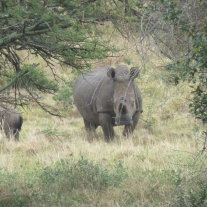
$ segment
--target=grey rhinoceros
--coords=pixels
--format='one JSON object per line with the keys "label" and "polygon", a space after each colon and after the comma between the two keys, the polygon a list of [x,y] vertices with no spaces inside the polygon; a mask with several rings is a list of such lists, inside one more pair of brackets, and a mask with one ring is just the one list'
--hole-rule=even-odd
{"label": "grey rhinoceros", "polygon": [[21,115],[17,109],[2,109],[1,107],[0,112],[0,125],[1,129],[3,129],[7,138],[10,139],[12,136],[17,142],[19,139],[19,133],[21,129],[23,123],[23,119]]}
{"label": "grey rhinoceros", "polygon": [[84,121],[85,127],[88,132],[94,132],[97,127],[101,126],[103,130],[106,141],[111,141],[114,137],[114,132],[113,127],[120,125],[125,125],[123,135],[127,136],[131,134],[136,126],[138,122],[140,115],[142,112],[142,100],[140,91],[137,85],[134,80],[139,74],[139,70],[137,67],[133,67],[130,71],[127,66],[123,65],[118,65],[115,69],[110,66],[99,67],[93,71],[82,74],[78,77],[75,83],[73,91],[74,102],[78,110],[82,116]]}

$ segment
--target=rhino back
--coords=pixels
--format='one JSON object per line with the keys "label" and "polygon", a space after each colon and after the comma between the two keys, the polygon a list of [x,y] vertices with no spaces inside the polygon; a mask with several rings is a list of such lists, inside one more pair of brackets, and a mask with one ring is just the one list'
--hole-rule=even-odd
{"label": "rhino back", "polygon": [[92,102],[95,94],[99,88],[105,76],[104,70],[96,70],[98,71],[93,71],[88,73],[82,74],[77,78],[73,91],[74,100],[77,105],[80,106],[86,107],[87,105],[91,105]]}
{"label": "rhino back", "polygon": [[[83,74],[78,77],[74,87],[73,93],[75,105],[76,105],[83,118],[89,121],[91,121],[97,124],[98,124],[98,118],[97,113],[100,112],[100,109],[104,108],[103,106],[109,98],[106,98],[106,96],[110,96],[108,88],[110,88],[113,86],[109,85],[114,81],[110,81],[108,77],[107,76],[107,71],[108,67],[102,67],[98,68],[93,71]],[[105,108],[108,107],[107,105]]]}
{"label": "rhino back", "polygon": [[12,110],[7,111],[4,116],[4,122],[5,122],[4,124],[8,125],[10,129],[18,129],[20,132],[23,121],[23,119],[20,113],[15,109],[10,109]]}

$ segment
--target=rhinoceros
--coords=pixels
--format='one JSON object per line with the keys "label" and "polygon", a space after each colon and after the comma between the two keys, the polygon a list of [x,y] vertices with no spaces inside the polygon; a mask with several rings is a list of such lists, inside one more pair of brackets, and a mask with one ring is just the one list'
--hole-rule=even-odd
{"label": "rhinoceros", "polygon": [[15,141],[19,141],[19,133],[21,129],[23,123],[23,119],[21,115],[17,109],[0,109],[0,125],[1,129],[3,129],[7,138],[10,139],[12,137],[14,137]]}
{"label": "rhinoceros", "polygon": [[138,122],[140,115],[142,112],[142,102],[141,93],[137,85],[134,80],[138,76],[139,72],[139,68],[133,66],[130,71],[127,66],[123,65],[119,65],[115,68],[109,66],[105,66],[99,67],[92,71],[84,73],[78,76],[74,86],[73,91],[74,103],[83,118],[86,130],[89,132],[95,132],[95,129],[99,126],[101,126],[104,134],[105,140],[108,141],[112,140],[114,137],[114,126],[125,125],[123,135],[128,137],[133,131]]}

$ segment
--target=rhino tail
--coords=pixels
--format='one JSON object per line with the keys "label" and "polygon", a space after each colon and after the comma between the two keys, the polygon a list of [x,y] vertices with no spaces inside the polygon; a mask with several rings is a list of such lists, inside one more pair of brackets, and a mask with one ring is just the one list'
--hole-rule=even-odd
{"label": "rhino tail", "polygon": [[17,128],[18,128],[18,131],[20,131],[23,123],[23,119],[21,115],[19,118],[19,124]]}

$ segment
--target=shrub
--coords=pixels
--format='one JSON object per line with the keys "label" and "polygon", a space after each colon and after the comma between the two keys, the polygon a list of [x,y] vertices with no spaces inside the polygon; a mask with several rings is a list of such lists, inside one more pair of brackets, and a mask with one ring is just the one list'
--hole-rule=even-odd
{"label": "shrub", "polygon": [[48,78],[46,73],[42,70],[34,65],[26,65],[26,64],[22,66],[21,71],[17,73],[13,71],[6,71],[4,74],[5,77],[8,84],[11,84],[12,87],[25,88],[27,89],[38,90],[44,93],[52,93],[58,90],[57,85],[54,81],[53,81]]}
{"label": "shrub", "polygon": [[51,166],[43,167],[39,166],[31,172],[20,174],[0,172],[0,207],[4,207],[9,206],[13,207],[40,206],[79,206],[79,203],[86,204],[84,203],[91,202],[90,198],[101,193],[101,194],[108,188],[119,187],[128,175],[127,170],[120,161],[114,165],[106,168],[99,164],[96,164],[86,159],[82,158],[76,161],[72,159],[68,160],[62,160]]}
{"label": "shrub", "polygon": [[180,181],[178,186],[177,184],[177,193],[176,198],[174,202],[173,207],[206,207],[207,205],[207,183],[206,168],[203,173],[202,170],[199,174],[192,178],[183,177],[181,183]]}
{"label": "shrub", "polygon": [[69,107],[71,106],[73,102],[73,98],[72,93],[73,82],[67,82],[65,85],[61,86],[56,94],[56,95],[53,96],[53,99],[59,103],[65,105],[63,106]]}

